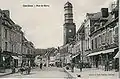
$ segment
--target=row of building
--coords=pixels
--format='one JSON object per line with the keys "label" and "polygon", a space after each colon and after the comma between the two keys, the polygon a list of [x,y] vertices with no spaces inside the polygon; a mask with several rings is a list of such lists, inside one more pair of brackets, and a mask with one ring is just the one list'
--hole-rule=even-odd
{"label": "row of building", "polygon": [[64,7],[65,15],[64,13],[65,18],[64,31],[64,42],[63,46],[60,46],[56,52],[58,52],[59,57],[60,58],[55,60],[60,60],[63,64],[63,66],[69,63],[74,62],[75,66],[77,67],[79,66],[79,62],[83,62],[84,67],[94,67],[104,69],[106,64],[107,64],[106,62],[110,63],[107,65],[111,66],[111,69],[113,69],[118,65],[117,67],[119,67],[118,60],[116,57],[117,57],[119,49],[118,50],[119,45],[118,38],[118,30],[119,22],[118,24],[119,15],[118,17],[119,11],[119,0],[113,3],[115,4],[111,4],[111,10],[109,11],[110,8],[101,8],[101,10],[100,12],[92,13],[86,13],[86,18],[85,18],[77,32],[76,31],[76,26],[74,22],[73,21],[73,16],[72,9],[73,7],[71,3],[69,2],[66,3]]}
{"label": "row of building", "polygon": [[1,10],[0,8],[0,67],[1,69],[6,68],[4,69],[9,68],[13,67],[12,66],[16,67],[16,68],[21,66],[24,62],[31,63],[29,62],[34,62],[34,48],[35,50],[34,44],[27,39],[24,34],[22,30],[21,30],[22,28],[14,22],[13,21],[10,17],[10,13],[9,10]]}

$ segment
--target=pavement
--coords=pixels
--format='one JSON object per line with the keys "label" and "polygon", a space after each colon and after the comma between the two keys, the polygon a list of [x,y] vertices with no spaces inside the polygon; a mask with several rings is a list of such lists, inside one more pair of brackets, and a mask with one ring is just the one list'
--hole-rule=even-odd
{"label": "pavement", "polygon": [[11,74],[12,74],[12,70],[10,69],[5,69],[5,72],[2,72],[0,73],[0,77],[5,76]]}
{"label": "pavement", "polygon": [[[119,72],[115,72],[114,70],[110,71],[105,71],[101,69],[93,68],[84,68],[81,73],[80,70],[76,68],[75,68],[73,73],[72,74],[71,70],[66,70],[65,68],[49,67],[45,67],[42,69],[41,70],[38,66],[37,68],[32,69],[31,73],[28,75],[25,74],[21,75],[20,73],[8,74],[9,75],[0,76],[0,78],[34,78],[47,79],[51,79],[49,78],[54,79],[120,79],[119,76]],[[10,70],[5,70],[8,71],[10,72]],[[0,74],[1,75],[1,72]],[[78,77],[79,76],[81,77]]]}
{"label": "pavement", "polygon": [[[75,68],[73,73],[72,71],[71,73],[71,70],[66,70],[64,67],[64,70],[70,74],[73,78],[84,79],[120,79],[119,76],[119,72],[115,72],[115,70],[109,71],[105,71],[101,69],[93,68],[85,68],[81,71],[83,72],[80,72],[80,69]],[[81,77],[78,77],[79,76]]]}
{"label": "pavement", "polygon": [[21,75],[20,73],[16,73],[4,76],[0,77],[3,78],[33,78],[46,79],[51,79],[49,78],[54,79],[69,79],[68,76],[69,75],[65,72],[64,72],[63,68],[51,67],[45,67],[42,69],[41,70],[38,66],[38,68],[33,69],[29,75],[23,74]]}

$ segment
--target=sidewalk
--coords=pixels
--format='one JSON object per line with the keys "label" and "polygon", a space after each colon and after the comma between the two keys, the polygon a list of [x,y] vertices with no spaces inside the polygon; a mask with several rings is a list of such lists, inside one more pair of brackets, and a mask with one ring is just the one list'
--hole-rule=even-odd
{"label": "sidewalk", "polygon": [[4,73],[0,73],[0,77],[3,76],[7,75],[12,74],[12,70],[10,69],[5,69],[5,72]]}
{"label": "sidewalk", "polygon": [[[12,70],[11,69],[7,69],[6,68],[5,73],[0,73],[0,77],[2,77],[8,75],[18,73],[18,69],[17,67],[15,71],[17,72],[13,73],[12,74]],[[37,68],[31,68],[31,70],[35,70]]]}
{"label": "sidewalk", "polygon": [[[119,72],[115,72],[114,70],[110,71],[105,71],[101,69],[93,68],[84,68],[81,73],[80,70],[76,68],[75,68],[73,73],[72,74],[71,70],[67,70],[64,68],[66,71],[67,72],[73,77],[75,78],[84,79],[120,79],[119,76]],[[81,77],[78,77],[79,74]]]}

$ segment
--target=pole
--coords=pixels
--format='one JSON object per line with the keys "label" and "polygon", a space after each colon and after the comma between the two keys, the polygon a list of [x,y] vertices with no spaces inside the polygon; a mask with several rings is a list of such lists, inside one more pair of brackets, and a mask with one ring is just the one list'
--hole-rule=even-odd
{"label": "pole", "polygon": [[[119,19],[118,22],[118,32],[119,30],[118,35],[119,47],[119,79],[120,77],[120,35],[119,37],[120,31],[120,25],[119,27],[120,23],[120,21]],[[117,0],[118,12],[120,15],[119,11],[120,7],[119,2],[119,0]],[[120,16],[118,16],[118,19],[120,18]]]}
{"label": "pole", "polygon": [[[120,32],[120,26],[119,26],[120,24],[120,19],[118,23],[118,26],[119,30],[118,28],[119,33],[118,31],[119,44],[119,79],[120,77],[120,35],[119,37]],[[120,0],[117,0],[118,4],[118,10],[120,9],[120,5],[119,4],[120,4],[119,1]],[[119,15],[118,18],[120,17]],[[118,12],[119,14],[119,11]]]}

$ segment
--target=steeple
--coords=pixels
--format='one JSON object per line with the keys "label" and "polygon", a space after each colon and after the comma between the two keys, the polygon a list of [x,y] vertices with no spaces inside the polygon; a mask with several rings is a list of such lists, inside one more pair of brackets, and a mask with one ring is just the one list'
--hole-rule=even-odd
{"label": "steeple", "polygon": [[64,16],[65,20],[64,18],[65,23],[73,23],[73,14],[72,9],[73,7],[71,3],[69,2],[68,2],[64,5],[64,9],[65,13]]}
{"label": "steeple", "polygon": [[67,2],[64,6],[64,8],[67,7],[71,7],[72,9],[72,5],[68,0]]}
{"label": "steeple", "polygon": [[74,22],[73,24],[73,12],[72,11],[73,7],[71,3],[69,2],[67,2],[64,6],[64,22],[65,22],[63,26],[64,26],[64,45],[69,43],[73,40],[76,33],[76,26]]}

